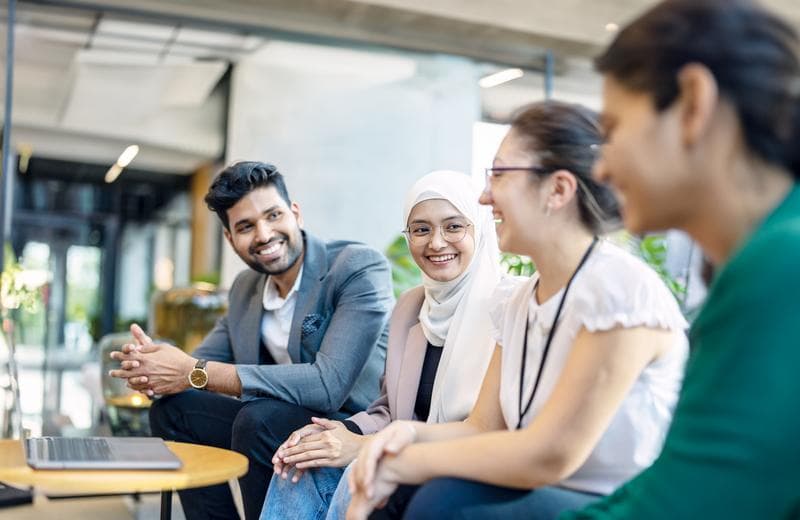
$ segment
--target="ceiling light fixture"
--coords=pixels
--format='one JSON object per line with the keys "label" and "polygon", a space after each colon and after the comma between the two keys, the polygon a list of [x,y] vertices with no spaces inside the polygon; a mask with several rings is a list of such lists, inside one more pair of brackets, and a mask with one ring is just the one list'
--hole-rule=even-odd
{"label": "ceiling light fixture", "polygon": [[20,174],[26,174],[28,170],[30,160],[32,155],[33,149],[31,145],[27,143],[18,144],[17,151],[19,158],[19,164],[18,169]]}
{"label": "ceiling light fixture", "polygon": [[139,149],[138,145],[130,145],[125,149],[119,157],[116,163],[123,168],[128,166],[138,153]]}
{"label": "ceiling light fixture", "polygon": [[485,76],[478,81],[481,88],[491,88],[510,81],[522,77],[524,74],[523,70],[518,68],[511,68],[489,75]]}
{"label": "ceiling light fixture", "polygon": [[607,23],[605,26],[605,30],[608,32],[616,32],[620,29],[619,28],[618,24],[614,23]]}
{"label": "ceiling light fixture", "polygon": [[115,163],[109,169],[106,173],[104,179],[106,183],[113,183],[119,176],[123,169],[122,167]]}
{"label": "ceiling light fixture", "polygon": [[112,183],[117,179],[125,167],[129,165],[139,152],[139,147],[136,145],[129,145],[122,153],[114,164],[109,169],[106,173],[104,179],[106,183]]}

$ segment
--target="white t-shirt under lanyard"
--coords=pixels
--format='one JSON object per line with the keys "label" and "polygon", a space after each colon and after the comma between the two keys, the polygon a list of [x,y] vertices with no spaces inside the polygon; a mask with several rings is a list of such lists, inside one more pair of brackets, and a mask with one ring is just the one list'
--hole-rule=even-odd
{"label": "white t-shirt under lanyard", "polygon": [[[660,451],[679,394],[684,364],[688,354],[688,342],[683,332],[687,325],[674,298],[655,272],[640,259],[605,241],[600,241],[575,279],[564,304],[557,331],[553,336],[551,349],[541,373],[541,380],[528,412],[523,414],[522,428],[532,422],[549,398],[559,379],[579,332],[584,328],[589,332],[607,331],[619,327],[627,328],[644,327],[672,331],[671,348],[645,368],[627,394],[606,430],[582,466],[558,485],[563,487],[592,493],[607,494],[651,464]],[[520,419],[519,381],[523,355],[524,331],[530,336],[524,381],[523,410],[533,392],[544,348],[564,289],[539,305],[533,296],[533,288],[538,277],[534,276],[508,296],[498,298],[490,308],[495,327],[494,338],[502,347],[502,366],[500,401],[504,419],[509,429],[516,429]],[[526,320],[531,322],[530,328],[525,331]]]}

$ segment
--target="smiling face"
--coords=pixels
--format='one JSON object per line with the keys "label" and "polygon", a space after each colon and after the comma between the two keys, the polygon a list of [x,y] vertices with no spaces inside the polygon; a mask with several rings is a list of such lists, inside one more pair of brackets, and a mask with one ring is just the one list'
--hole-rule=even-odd
{"label": "smiling face", "polygon": [[[416,204],[411,211],[407,223],[410,230],[409,249],[414,261],[427,276],[434,280],[442,282],[451,281],[463,273],[469,265],[474,253],[475,247],[474,229],[469,220],[448,201],[441,199],[431,199]],[[443,234],[456,235],[464,229],[464,237],[456,242],[448,242],[444,239]],[[428,237],[415,239],[413,234],[422,235],[426,233]]]}
{"label": "smiling face", "polygon": [[[536,233],[537,225],[545,216],[547,209],[546,197],[540,187],[541,183],[531,177],[535,174],[525,170],[500,171],[487,181],[486,187],[480,197],[480,204],[491,205],[496,224],[499,246],[502,251],[520,254],[530,254],[527,244],[532,235]],[[529,149],[527,141],[512,129],[502,141],[494,160],[494,167],[526,167],[539,166],[535,156]]]}
{"label": "smiling face", "polygon": [[613,187],[620,202],[625,228],[634,233],[683,227],[692,207],[703,204],[703,198],[708,195],[707,187],[702,185],[702,176],[696,168],[698,149],[688,150],[682,130],[686,117],[681,113],[680,99],[659,113],[655,108],[650,94],[631,91],[611,76],[604,77],[602,125],[606,141],[602,153],[595,166],[594,175],[599,182],[607,182]]}
{"label": "smiling face", "polygon": [[231,229],[224,229],[224,234],[240,258],[253,270],[270,275],[281,275],[294,266],[303,253],[302,218],[299,208],[295,203],[288,205],[273,186],[253,189],[226,212]]}

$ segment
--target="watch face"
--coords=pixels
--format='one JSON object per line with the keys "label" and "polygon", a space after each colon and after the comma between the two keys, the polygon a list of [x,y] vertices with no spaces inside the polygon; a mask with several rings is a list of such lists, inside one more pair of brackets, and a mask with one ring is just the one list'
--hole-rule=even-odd
{"label": "watch face", "polygon": [[195,388],[203,388],[207,385],[208,377],[206,371],[202,369],[194,368],[190,374],[189,379],[191,385]]}

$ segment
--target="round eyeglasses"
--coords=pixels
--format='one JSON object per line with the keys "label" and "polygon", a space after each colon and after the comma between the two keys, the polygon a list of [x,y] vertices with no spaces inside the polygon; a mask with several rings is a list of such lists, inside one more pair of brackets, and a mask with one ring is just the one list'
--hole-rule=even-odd
{"label": "round eyeglasses", "polygon": [[426,223],[414,223],[408,226],[403,232],[407,237],[410,243],[414,245],[421,245],[426,244],[431,241],[436,228],[438,228],[443,239],[449,243],[457,243],[464,239],[468,227],[472,226],[470,222],[454,221],[450,221],[443,224],[436,226]]}

